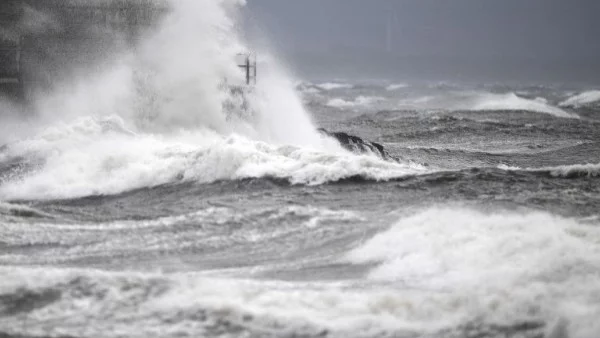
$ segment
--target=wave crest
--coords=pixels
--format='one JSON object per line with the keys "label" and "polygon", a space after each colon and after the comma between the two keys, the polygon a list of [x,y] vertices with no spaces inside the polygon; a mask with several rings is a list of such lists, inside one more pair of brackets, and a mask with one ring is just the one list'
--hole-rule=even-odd
{"label": "wave crest", "polygon": [[[0,268],[5,280],[0,290],[0,312],[3,316],[4,334],[8,336],[36,336],[40,332],[53,336],[91,336],[114,337],[130,336],[159,337],[241,335],[251,337],[395,336],[399,337],[421,335],[446,336],[448,332],[467,334],[476,328],[499,334],[515,331],[540,334],[546,324],[530,314],[507,324],[500,317],[475,315],[491,300],[478,302],[457,295],[429,292],[425,290],[405,290],[388,287],[373,289],[342,288],[338,285],[214,279],[205,277],[200,274],[160,275],[113,273],[86,270],[20,269]],[[21,325],[25,319],[28,325]]]}
{"label": "wave crest", "polygon": [[331,99],[326,103],[327,106],[335,108],[347,108],[362,107],[369,106],[375,103],[380,102],[386,99],[382,97],[366,96],[359,96],[352,100],[346,100],[341,98],[337,98]]}
{"label": "wave crest", "polygon": [[[121,123],[92,119],[50,131],[38,137],[9,145],[2,155],[6,159],[12,156],[27,158],[36,157],[41,164],[14,178],[7,180],[0,185],[0,198],[9,200],[71,198],[93,195],[111,195],[134,189],[185,181],[208,183],[220,180],[232,180],[267,177],[287,180],[292,184],[317,185],[357,176],[373,180],[387,180],[405,175],[426,172],[422,166],[410,163],[397,163],[385,161],[373,155],[356,155],[343,150],[336,146],[332,150],[272,144],[237,135],[224,136],[207,130],[181,133],[173,136],[131,133]],[[336,142],[324,138],[322,142]]]}
{"label": "wave crest", "polygon": [[591,90],[593,91],[588,91],[575,95],[560,103],[559,105],[563,107],[572,107],[576,108],[590,104],[600,101],[600,90]]}
{"label": "wave crest", "polygon": [[[600,267],[600,250],[597,245],[600,235],[597,227],[583,224],[573,219],[564,218],[541,212],[482,212],[466,208],[432,207],[401,219],[389,229],[381,232],[349,253],[346,259],[359,264],[370,263],[375,265],[368,274],[370,279],[382,281],[393,281],[411,289],[441,291],[454,295],[472,295],[474,301],[492,302],[494,315],[507,319],[512,317],[525,318],[538,315],[548,318],[564,318],[572,323],[569,337],[592,337],[600,328],[593,318],[600,313],[600,306],[593,297],[600,292],[596,272]],[[572,300],[577,299],[577,306]]]}
{"label": "wave crest", "polygon": [[527,168],[525,169],[517,167],[512,167],[504,165],[499,166],[499,169],[510,171],[522,171],[548,174],[554,177],[570,178],[589,177],[600,177],[600,163],[596,164],[589,163],[587,164],[578,164],[558,166],[551,167],[533,168]]}

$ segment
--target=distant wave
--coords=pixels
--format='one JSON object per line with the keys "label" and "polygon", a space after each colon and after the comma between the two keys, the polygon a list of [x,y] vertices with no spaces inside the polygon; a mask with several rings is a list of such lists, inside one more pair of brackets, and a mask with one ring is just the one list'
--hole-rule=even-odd
{"label": "distant wave", "polygon": [[342,83],[332,82],[329,82],[325,83],[317,84],[317,87],[323,90],[330,91],[330,90],[345,89],[350,89],[354,87],[352,84]]}
{"label": "distant wave", "polygon": [[387,92],[388,91],[395,91],[401,89],[406,88],[409,86],[406,84],[392,84],[386,87]]}
{"label": "distant wave", "polygon": [[316,94],[320,93],[320,90],[318,88],[312,87],[302,87],[304,88],[299,88],[300,92],[302,92],[304,94]]}
{"label": "distant wave", "polygon": [[559,104],[562,107],[575,107],[575,108],[579,107],[600,101],[600,90],[593,90],[591,91],[587,91],[571,97],[564,101]]}
{"label": "distant wave", "polygon": [[310,82],[298,81],[295,85],[296,90],[297,90],[302,93],[307,94],[317,94],[319,93],[323,90],[316,85]]}
{"label": "distant wave", "polygon": [[449,92],[441,94],[430,94],[423,96],[403,99],[399,103],[400,108],[419,109],[467,110],[478,111],[498,111],[503,110],[528,111],[547,114],[563,118],[579,118],[576,114],[564,110],[551,104],[545,98],[535,98],[533,99],[521,97],[514,93],[509,93],[499,94],[486,92],[472,91],[459,91],[457,92]]}
{"label": "distant wave", "polygon": [[[397,182],[407,186],[420,186],[435,185],[440,183],[457,181],[464,182],[481,179],[502,182],[506,180],[510,181],[514,178],[506,174],[507,171],[523,174],[525,179],[529,179],[533,181],[538,180],[542,176],[559,179],[578,179],[595,178],[600,177],[600,164],[583,164],[581,165],[569,165],[552,167],[534,168],[524,168],[501,165],[494,167],[485,166],[460,169],[443,169],[439,168],[413,174],[408,174],[396,177],[390,177],[383,180]],[[374,182],[381,181],[381,179],[375,179],[368,175],[361,175],[357,175],[344,177],[332,182]],[[434,149],[431,150],[425,149],[424,152],[439,152]]]}
{"label": "distant wave", "polygon": [[600,177],[600,163],[596,164],[578,164],[558,166],[553,167],[533,168],[525,168],[513,167],[502,165],[498,167],[503,170],[512,171],[522,171],[542,173],[546,173],[554,177],[572,178],[583,177]]}
{"label": "distant wave", "polygon": [[550,114],[559,117],[571,118],[576,117],[576,115],[570,114],[559,108],[551,105],[544,98],[529,99],[517,96],[515,93],[510,93],[506,94],[491,94],[483,95],[475,100],[474,104],[470,109],[477,110],[524,110]]}
{"label": "distant wave", "polygon": [[364,96],[359,96],[353,100],[347,100],[340,98],[335,98],[328,101],[326,105],[330,107],[339,108],[365,107],[373,104],[374,103],[386,100],[382,97]]}

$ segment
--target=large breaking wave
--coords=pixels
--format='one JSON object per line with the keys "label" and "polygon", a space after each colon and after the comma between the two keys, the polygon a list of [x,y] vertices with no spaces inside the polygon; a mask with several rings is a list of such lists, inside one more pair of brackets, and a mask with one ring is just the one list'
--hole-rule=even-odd
{"label": "large breaking wave", "polygon": [[239,53],[251,50],[239,34],[236,20],[241,1],[185,1],[172,1],[172,11],[156,32],[147,38],[136,50],[114,56],[112,66],[90,74],[85,80],[62,86],[50,95],[36,98],[35,119],[15,125],[28,135],[14,135],[1,141],[10,142],[0,153],[0,163],[18,158],[26,162],[16,175],[5,176],[0,186],[0,199],[66,198],[98,194],[113,194],[132,189],[186,180],[202,182],[266,176],[288,179],[291,183],[316,184],[357,175],[379,180],[421,170],[409,165],[393,164],[365,156],[354,156],[341,149],[337,143],[319,134],[294,89],[293,83],[267,51],[260,51],[261,77],[255,88],[246,92],[245,97],[231,92],[228,88],[243,83],[243,75],[237,67]]}
{"label": "large breaking wave", "polygon": [[547,332],[547,337],[591,337],[596,335],[600,329],[595,319],[600,313],[600,305],[594,300],[599,291],[596,272],[600,267],[600,251],[596,245],[600,235],[597,227],[546,213],[526,211],[518,212],[486,213],[462,207],[432,207],[401,219],[389,229],[375,236],[348,254],[346,258],[355,263],[373,263],[377,265],[368,273],[371,280],[396,282],[406,288],[446,293],[448,298],[457,297],[456,302],[449,306],[460,312],[472,306],[481,306],[481,313],[489,313],[490,317],[501,322],[539,318],[553,319],[562,318],[568,325],[568,332]]}
{"label": "large breaking wave", "polygon": [[27,168],[27,162],[22,162],[23,168],[16,168],[22,173],[12,174],[0,187],[0,197],[5,199],[70,198],[94,195],[117,194],[128,190],[184,181],[206,183],[222,180],[267,177],[284,179],[293,184],[319,184],[355,176],[360,176],[374,180],[384,180],[425,171],[420,165],[389,162],[370,155],[356,155],[343,151],[330,151],[312,147],[270,143],[235,134],[225,135],[206,129],[182,131],[175,135],[139,134],[128,131],[119,117],[102,120],[83,118],[72,124],[48,130],[38,137],[10,145],[0,156],[0,162],[23,156],[33,163]]}

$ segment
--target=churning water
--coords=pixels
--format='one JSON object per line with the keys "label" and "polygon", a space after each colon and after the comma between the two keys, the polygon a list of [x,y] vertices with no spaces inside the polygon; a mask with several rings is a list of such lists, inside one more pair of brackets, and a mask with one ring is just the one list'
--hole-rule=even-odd
{"label": "churning water", "polygon": [[[295,83],[263,50],[263,72],[256,88],[246,98],[246,110],[222,84],[244,81],[236,65],[237,52],[249,49],[238,33],[235,14],[240,1],[176,1],[168,18],[136,51],[122,54],[109,66],[36,101],[34,117],[24,120],[4,118],[0,132],[0,240],[0,337],[563,337],[590,338],[600,336],[600,129],[598,91],[593,88],[463,85],[445,83],[333,82]],[[397,160],[383,160],[371,154],[353,154],[316,130],[320,127],[349,133],[382,143]],[[234,108],[223,109],[225,100]]]}

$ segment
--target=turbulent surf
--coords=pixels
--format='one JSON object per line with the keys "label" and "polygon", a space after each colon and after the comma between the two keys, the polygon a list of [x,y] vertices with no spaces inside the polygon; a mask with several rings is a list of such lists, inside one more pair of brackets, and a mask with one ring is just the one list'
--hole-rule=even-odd
{"label": "turbulent surf", "polygon": [[17,107],[6,102],[0,128],[0,337],[558,337],[589,338],[600,335],[600,180],[600,113],[597,88],[558,86],[506,86],[454,83],[329,80],[311,82],[292,79],[267,50],[261,50],[261,79],[242,99],[226,87],[244,81],[236,60],[238,53],[252,49],[239,31],[237,20],[242,1],[174,1],[168,18],[136,49],[120,53],[94,74],[36,98],[22,119]]}

